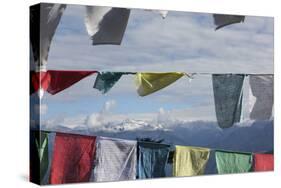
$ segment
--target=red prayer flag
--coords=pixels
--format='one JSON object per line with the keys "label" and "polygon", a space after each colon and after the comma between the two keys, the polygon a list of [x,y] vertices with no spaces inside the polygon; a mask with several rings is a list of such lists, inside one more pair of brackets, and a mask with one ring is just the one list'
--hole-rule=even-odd
{"label": "red prayer flag", "polygon": [[51,81],[49,86],[47,90],[49,93],[53,95],[71,86],[77,82],[90,75],[96,72],[97,71],[69,71],[53,70],[49,70],[48,73],[49,73],[51,77]]}
{"label": "red prayer flag", "polygon": [[32,75],[32,83],[34,91],[35,92],[37,92],[40,88],[40,84],[41,86],[41,88],[45,90],[45,92],[48,88],[51,80],[50,74],[48,72],[44,72],[43,71],[39,72],[34,72]]}
{"label": "red prayer flag", "polygon": [[274,155],[272,154],[255,154],[254,157],[254,170],[257,171],[273,171],[274,169]]}
{"label": "red prayer flag", "polygon": [[40,89],[40,84],[43,90],[48,92],[53,95],[69,87],[78,82],[84,78],[92,74],[98,72],[96,71],[76,71],[56,70],[50,70],[46,72],[40,71],[42,72],[36,72],[32,74],[32,82],[33,88],[32,92],[36,92]]}
{"label": "red prayer flag", "polygon": [[90,178],[93,165],[94,156],[95,150],[96,137],[90,136],[86,136],[70,134],[57,133],[55,139],[53,156],[50,175],[50,184],[76,183],[79,182],[88,182]]}

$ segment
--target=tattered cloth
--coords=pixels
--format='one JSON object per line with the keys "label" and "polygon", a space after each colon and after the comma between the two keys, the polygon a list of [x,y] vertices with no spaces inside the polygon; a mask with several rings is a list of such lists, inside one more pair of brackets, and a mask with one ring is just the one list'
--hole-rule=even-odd
{"label": "tattered cloth", "polygon": [[103,181],[112,181],[131,180],[136,179],[137,152],[137,141],[131,141],[116,139],[114,139],[99,137],[97,144],[96,157],[94,164],[95,168],[93,170],[90,181],[100,182]]}

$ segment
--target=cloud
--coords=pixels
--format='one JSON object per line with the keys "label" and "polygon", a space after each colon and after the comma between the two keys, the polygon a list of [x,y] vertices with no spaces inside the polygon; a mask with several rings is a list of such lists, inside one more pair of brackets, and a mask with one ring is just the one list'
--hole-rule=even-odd
{"label": "cloud", "polygon": [[110,101],[106,101],[102,110],[98,113],[94,113],[86,117],[85,122],[85,124],[89,127],[93,128],[94,127],[100,127],[104,125],[110,116],[111,111],[116,105],[116,101],[112,100],[108,100]]}

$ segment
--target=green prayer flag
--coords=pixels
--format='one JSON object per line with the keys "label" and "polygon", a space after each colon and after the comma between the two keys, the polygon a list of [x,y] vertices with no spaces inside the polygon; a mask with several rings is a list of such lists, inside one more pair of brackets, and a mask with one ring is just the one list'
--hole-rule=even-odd
{"label": "green prayer flag", "polygon": [[36,141],[36,145],[38,153],[40,164],[40,181],[41,183],[45,175],[48,168],[49,161],[48,150],[48,133],[44,132],[40,132],[39,142],[39,144],[37,139]]}
{"label": "green prayer flag", "polygon": [[239,153],[224,151],[216,151],[215,153],[217,168],[219,174],[236,173],[250,172],[250,171],[252,167],[252,154],[250,153]]}
{"label": "green prayer flag", "polygon": [[100,91],[104,94],[108,92],[115,84],[121,77],[122,75],[127,74],[134,74],[136,73],[126,72],[99,72],[94,84],[94,88],[99,90]]}

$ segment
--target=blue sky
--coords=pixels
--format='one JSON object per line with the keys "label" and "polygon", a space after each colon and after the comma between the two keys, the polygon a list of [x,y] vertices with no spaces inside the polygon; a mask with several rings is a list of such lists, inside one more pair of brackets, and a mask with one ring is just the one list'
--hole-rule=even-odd
{"label": "blue sky", "polygon": [[[166,72],[175,71],[221,73],[273,73],[273,18],[263,17],[247,16],[245,22],[241,24],[236,24],[214,32],[212,14],[180,12],[169,12],[165,20],[155,12],[134,9],[131,13],[126,33],[120,46],[106,45],[92,46],[90,38],[87,34],[84,24],[84,6],[68,6],[63,16],[50,49],[47,69],[72,70],[83,70],[87,69],[103,71],[146,71]],[[68,118],[72,119],[90,116],[105,111],[110,120],[121,120],[125,118],[142,119],[153,119],[163,110],[176,118],[188,120],[215,120],[211,75],[197,75],[191,82],[188,78],[183,77],[172,85],[151,95],[141,98],[137,94],[133,76],[123,76],[107,95],[103,95],[93,88],[95,75],[85,79],[68,89],[54,96],[45,93],[42,101],[43,105],[42,116],[43,121],[56,119],[58,122]]]}

